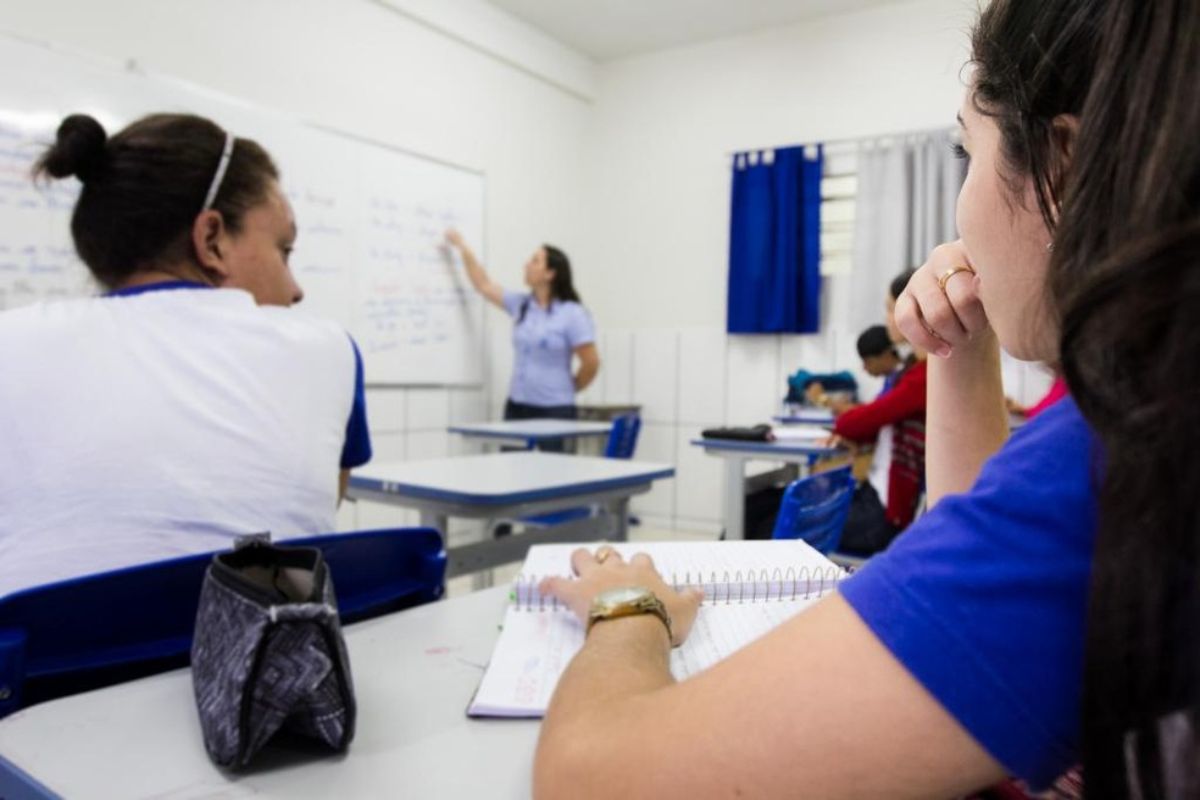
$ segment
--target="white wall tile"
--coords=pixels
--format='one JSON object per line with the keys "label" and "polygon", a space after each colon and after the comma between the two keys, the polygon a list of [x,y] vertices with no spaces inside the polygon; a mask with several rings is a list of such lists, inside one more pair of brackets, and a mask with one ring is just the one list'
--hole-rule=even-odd
{"label": "white wall tile", "polygon": [[726,423],[732,425],[743,426],[769,422],[772,415],[778,413],[785,390],[778,379],[779,367],[779,341],[777,336],[729,336],[728,343],[726,397]]}
{"label": "white wall tile", "polygon": [[405,434],[397,432],[381,434],[372,436],[372,463],[377,463],[393,461],[401,461],[406,459]]}
{"label": "white wall tile", "polygon": [[481,422],[489,420],[486,394],[483,389],[470,389],[452,388],[449,392],[449,424],[459,424]]}
{"label": "white wall tile", "polygon": [[678,413],[679,355],[679,333],[674,330],[643,330],[634,332],[633,347],[633,370],[632,389],[633,401],[641,405],[641,413],[644,421],[674,424]]}
{"label": "white wall tile", "polygon": [[[635,460],[671,464],[676,464],[675,425],[656,424],[643,421],[635,454]],[[634,497],[631,504],[635,512],[640,515],[650,515],[668,518],[674,514],[675,495],[677,478],[655,481],[648,493]]]}
{"label": "white wall tile", "polygon": [[431,430],[444,432],[449,424],[450,416],[449,390],[442,388],[416,388],[408,390],[406,429],[410,431],[424,431]]}
{"label": "white wall tile", "polygon": [[357,509],[357,530],[368,530],[388,528],[411,527],[416,526],[418,516],[416,511],[396,505],[371,502],[360,501],[356,503]]}
{"label": "white wall tile", "polygon": [[450,435],[444,430],[430,430],[428,431],[409,431],[407,435],[406,447],[407,461],[413,461],[427,459],[444,458],[450,455]]}
{"label": "white wall tile", "polygon": [[600,354],[602,362],[601,371],[605,376],[603,399],[604,404],[626,404],[633,401],[632,379],[634,358],[633,351],[633,334],[626,330],[613,330],[606,333],[603,338],[603,350]]}
{"label": "white wall tile", "polygon": [[679,422],[698,426],[722,424],[725,419],[726,375],[726,334],[721,329],[685,329],[680,332],[679,363],[680,374],[679,387]]}
{"label": "white wall tile", "polygon": [[1005,351],[1001,349],[1001,373],[1003,389],[1006,396],[1020,402],[1025,395],[1025,373],[1024,363],[1012,357]]}
{"label": "white wall tile", "polygon": [[406,390],[395,388],[368,388],[365,393],[366,399],[368,424],[372,433],[388,433],[403,432],[406,422]]}
{"label": "white wall tile", "polygon": [[720,522],[722,511],[723,483],[723,461],[716,457],[706,455],[701,448],[690,444],[691,439],[698,437],[700,431],[693,427],[684,425],[676,430],[676,490],[675,513],[677,518],[714,522]]}

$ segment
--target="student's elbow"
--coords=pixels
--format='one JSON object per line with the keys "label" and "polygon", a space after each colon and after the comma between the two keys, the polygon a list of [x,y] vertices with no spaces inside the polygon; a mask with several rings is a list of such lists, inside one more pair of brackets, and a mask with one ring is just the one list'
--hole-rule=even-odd
{"label": "student's elbow", "polygon": [[541,736],[534,759],[533,782],[533,799],[538,800],[556,800],[560,798],[584,798],[593,796],[597,776],[595,760],[596,756],[595,750],[588,747],[583,736],[578,735],[569,729],[557,728],[553,736]]}

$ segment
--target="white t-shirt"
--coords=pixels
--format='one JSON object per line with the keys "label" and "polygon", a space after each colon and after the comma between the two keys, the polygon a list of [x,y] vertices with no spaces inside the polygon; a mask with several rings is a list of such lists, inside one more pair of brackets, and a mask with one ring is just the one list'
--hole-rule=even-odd
{"label": "white t-shirt", "polygon": [[175,288],[134,294],[42,304],[0,313],[0,595],[25,587],[138,563],[228,547],[236,535],[269,530],[275,539],[333,531],[338,471],[354,396],[356,364],[352,343],[344,330],[291,309],[260,307],[241,290]]}

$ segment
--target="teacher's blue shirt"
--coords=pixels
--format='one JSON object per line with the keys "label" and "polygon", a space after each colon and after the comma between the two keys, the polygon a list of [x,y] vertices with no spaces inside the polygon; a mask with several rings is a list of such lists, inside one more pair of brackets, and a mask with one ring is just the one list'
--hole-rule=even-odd
{"label": "teacher's blue shirt", "polygon": [[509,396],[515,402],[544,407],[566,406],[575,404],[575,389],[571,366],[572,352],[578,347],[595,341],[594,325],[586,309],[577,302],[552,301],[548,309],[541,307],[531,294],[505,291],[503,297],[504,308],[514,318],[514,366]]}
{"label": "teacher's blue shirt", "polygon": [[1097,443],[1073,401],[1067,397],[1019,430],[986,465],[969,493],[946,497],[841,587],[845,598],[890,651],[992,756],[1012,773],[1042,788],[1079,760],[1080,718],[1088,587],[1096,524]]}

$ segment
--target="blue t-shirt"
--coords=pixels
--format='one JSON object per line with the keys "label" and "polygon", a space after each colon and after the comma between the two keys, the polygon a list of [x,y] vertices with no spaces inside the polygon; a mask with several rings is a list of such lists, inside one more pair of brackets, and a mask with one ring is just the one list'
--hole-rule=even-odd
{"label": "blue t-shirt", "polygon": [[969,733],[1009,771],[1040,788],[1078,761],[1087,597],[1096,523],[1098,444],[1073,401],[1067,397],[1014,434],[998,454],[988,461],[971,491],[944,499],[900,536],[893,545],[842,585],[842,594],[882,642]]}
{"label": "blue t-shirt", "polygon": [[594,342],[595,334],[591,318],[585,308],[577,302],[552,301],[549,308],[542,308],[530,294],[506,291],[503,296],[503,306],[514,320],[514,366],[509,396],[513,401],[536,406],[553,407],[574,405],[575,399],[574,379],[571,370],[571,356],[577,347]]}

